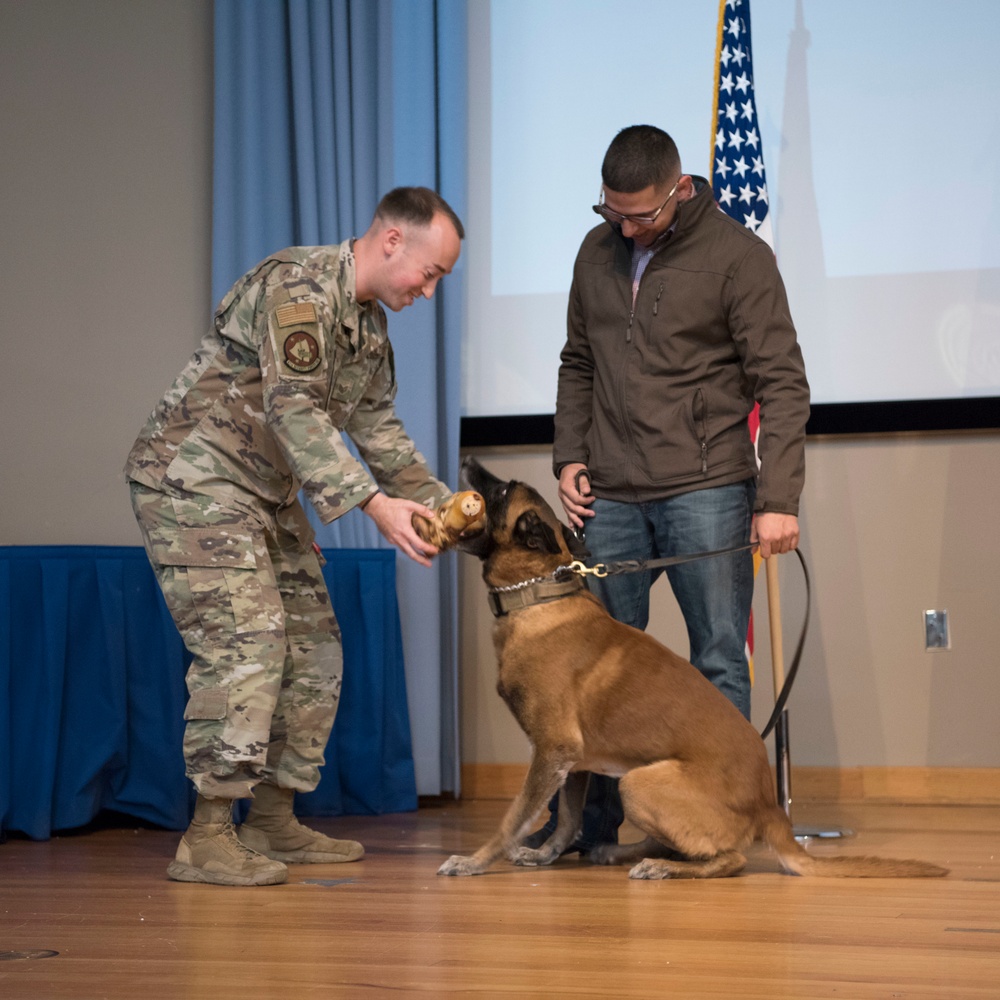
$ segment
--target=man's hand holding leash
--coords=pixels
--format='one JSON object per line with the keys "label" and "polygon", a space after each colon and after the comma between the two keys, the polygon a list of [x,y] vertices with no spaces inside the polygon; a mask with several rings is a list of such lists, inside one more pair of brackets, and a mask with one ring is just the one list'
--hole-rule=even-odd
{"label": "man's hand holding leash", "polygon": [[782,513],[764,512],[754,516],[751,527],[750,541],[758,543],[761,556],[766,559],[773,555],[789,553],[798,547],[799,539],[799,525],[797,516]]}
{"label": "man's hand holding leash", "polygon": [[558,493],[563,507],[572,526],[578,529],[583,527],[585,518],[593,517],[594,513],[588,506],[593,503],[594,498],[591,492],[590,481],[586,466],[582,463],[569,463],[560,469]]}

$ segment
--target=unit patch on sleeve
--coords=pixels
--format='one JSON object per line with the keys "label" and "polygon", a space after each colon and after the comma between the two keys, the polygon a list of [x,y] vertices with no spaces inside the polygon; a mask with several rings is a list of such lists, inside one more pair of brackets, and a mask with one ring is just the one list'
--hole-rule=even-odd
{"label": "unit patch on sleeve", "polygon": [[295,372],[304,373],[312,371],[321,363],[321,353],[316,338],[310,333],[304,330],[296,330],[284,336],[282,351],[285,364]]}
{"label": "unit patch on sleeve", "polygon": [[[278,366],[278,377],[293,378],[315,372],[323,363],[325,355],[324,336],[318,317],[318,309],[312,301],[286,302],[276,307],[270,315],[270,330],[274,356]],[[313,377],[320,376],[318,371]]]}

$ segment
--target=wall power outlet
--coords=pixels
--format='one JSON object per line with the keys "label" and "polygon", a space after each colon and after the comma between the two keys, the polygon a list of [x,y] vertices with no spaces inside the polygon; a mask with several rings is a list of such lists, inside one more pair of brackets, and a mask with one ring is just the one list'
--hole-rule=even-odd
{"label": "wall power outlet", "polygon": [[947,650],[951,648],[951,643],[948,610],[926,610],[924,614],[925,636],[925,650],[932,650],[942,649]]}

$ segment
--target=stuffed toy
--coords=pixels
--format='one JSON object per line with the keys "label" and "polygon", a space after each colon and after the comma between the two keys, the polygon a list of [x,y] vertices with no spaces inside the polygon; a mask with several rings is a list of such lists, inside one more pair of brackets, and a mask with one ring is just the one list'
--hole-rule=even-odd
{"label": "stuffed toy", "polygon": [[414,528],[420,537],[443,551],[454,545],[460,536],[476,534],[485,527],[485,505],[481,495],[473,491],[461,491],[446,499],[436,511],[433,520],[414,513],[411,519]]}

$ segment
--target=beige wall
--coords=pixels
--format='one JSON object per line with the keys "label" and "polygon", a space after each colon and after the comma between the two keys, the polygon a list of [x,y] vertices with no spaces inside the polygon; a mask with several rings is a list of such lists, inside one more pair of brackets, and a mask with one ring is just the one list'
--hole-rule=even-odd
{"label": "beige wall", "polygon": [[[807,448],[807,484],[802,503],[803,546],[813,581],[811,623],[803,660],[790,702],[791,758],[796,765],[833,767],[872,766],[1000,767],[1000,519],[997,514],[997,485],[1000,481],[1000,435],[980,435],[811,440]],[[495,692],[496,666],[490,637],[492,618],[486,606],[478,562],[462,555],[460,562],[462,758],[464,764],[520,763],[527,760],[528,744]],[[484,449],[476,455],[500,477],[530,480],[555,507],[557,502],[548,449]],[[755,596],[758,647],[753,722],[762,729],[773,703],[766,591],[762,569]],[[795,557],[780,557],[780,575],[785,661],[794,651],[804,609],[801,571]],[[665,578],[654,587],[650,632],[687,655],[685,628]],[[950,612],[953,649],[928,653],[924,648],[923,610],[943,607]]]}
{"label": "beige wall", "polygon": [[[210,311],[211,73],[211,4],[203,0],[0,0],[0,235],[4,249],[0,280],[0,421],[0,544],[135,544],[139,541],[119,474],[139,425],[198,341]],[[808,484],[803,507],[804,543],[815,581],[813,617],[805,664],[791,703],[793,761],[806,765],[1000,766],[1000,674],[997,663],[1000,646],[1000,522],[996,516],[1000,435],[811,441]],[[526,744],[496,695],[490,625],[476,563],[461,557],[463,761],[479,763],[524,761]],[[555,501],[547,448],[480,452],[497,473],[531,481]],[[945,607],[952,613],[954,648],[949,652],[925,653],[920,613],[928,607]],[[801,617],[801,587],[795,562],[782,560],[786,648],[791,648]],[[654,597],[654,634],[684,649],[684,631],[664,582]],[[754,722],[763,723],[770,700],[766,608],[758,598],[759,671]]]}
{"label": "beige wall", "polygon": [[2,360],[0,364],[0,544],[140,544],[120,470],[140,425],[197,344],[210,316],[211,120],[212,99],[211,4],[205,0],[0,0],[0,239],[4,248],[0,280]]}

